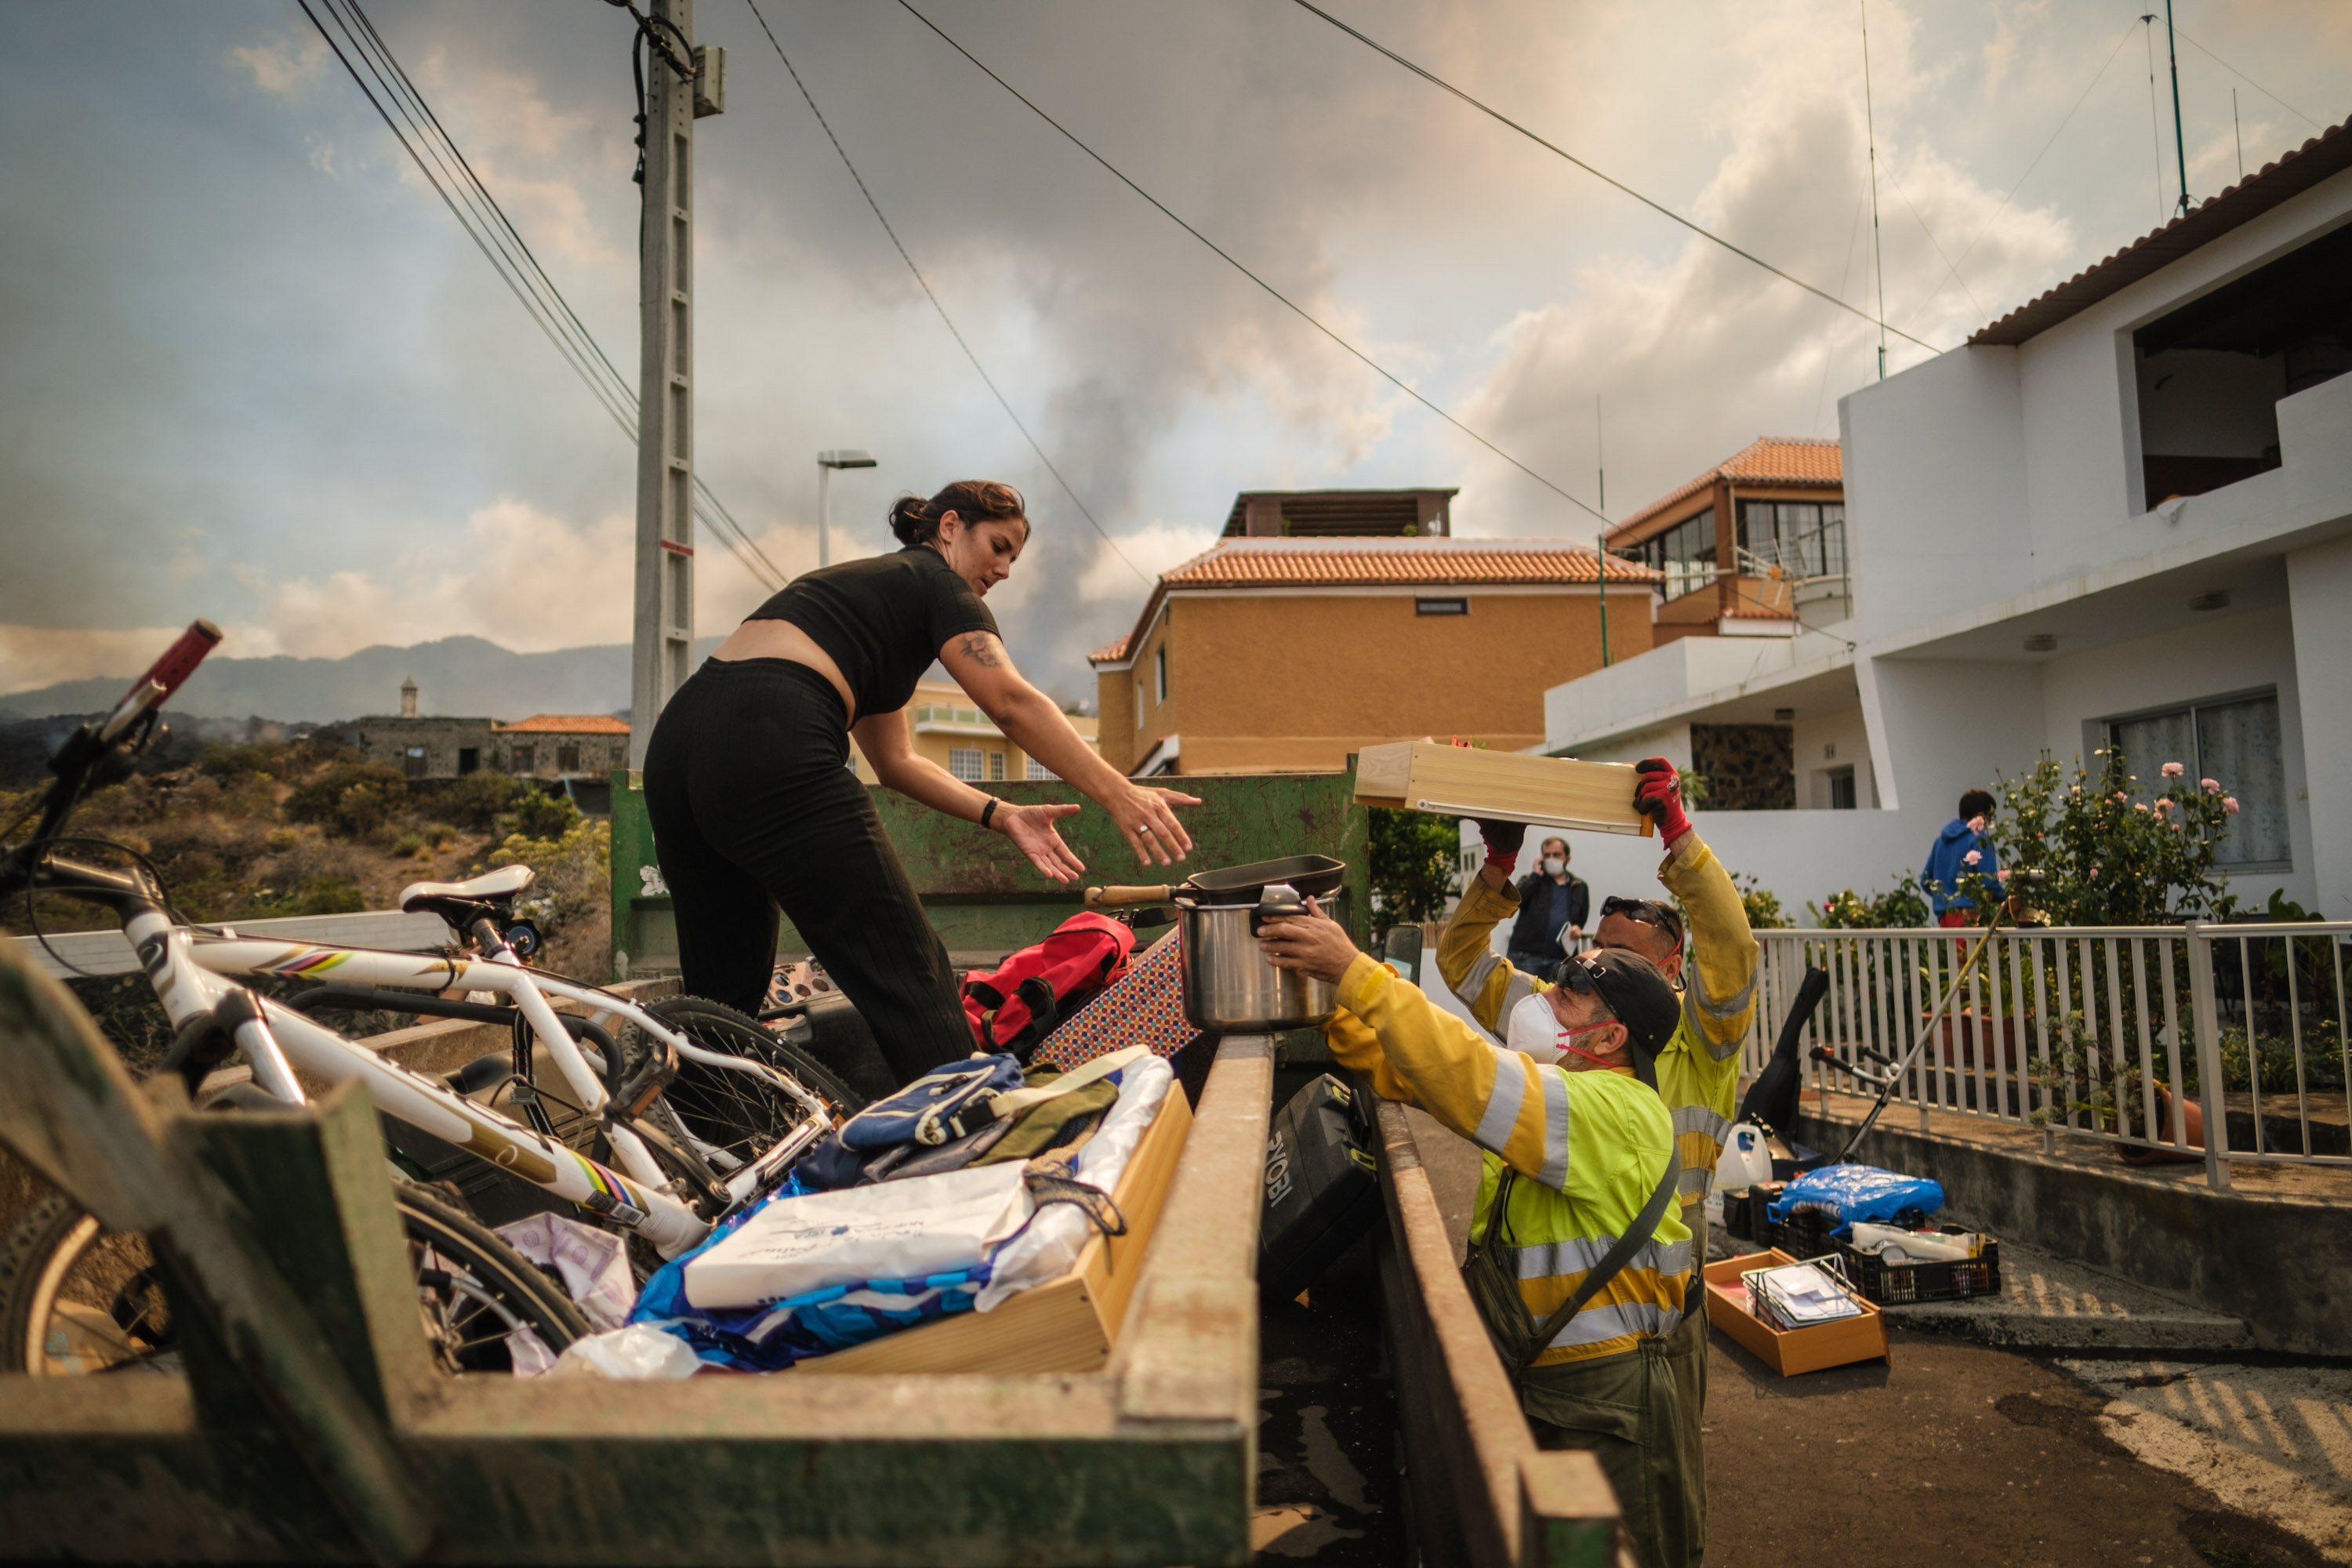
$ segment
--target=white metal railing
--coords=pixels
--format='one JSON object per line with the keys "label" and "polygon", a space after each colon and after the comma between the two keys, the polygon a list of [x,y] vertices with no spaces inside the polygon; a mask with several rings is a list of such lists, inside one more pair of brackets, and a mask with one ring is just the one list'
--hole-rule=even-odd
{"label": "white metal railing", "polygon": [[2227,1189],[2231,1160],[2352,1165],[2352,1056],[2347,1056],[2347,960],[2352,957],[2352,922],[2002,929],[1929,1030],[1930,1018],[1980,932],[1963,930],[1759,930],[1759,1010],[1745,1048],[1748,1070],[1761,1070],[1808,967],[1825,970],[1830,985],[1802,1036],[1807,1086],[1874,1094],[1874,1088],[1811,1057],[1817,1046],[1871,1073],[1886,1074],[1917,1045],[1891,1100],[1916,1108],[1923,1131],[1931,1110],[2039,1127],[2050,1150],[2062,1134],[2202,1159],[2212,1186]]}

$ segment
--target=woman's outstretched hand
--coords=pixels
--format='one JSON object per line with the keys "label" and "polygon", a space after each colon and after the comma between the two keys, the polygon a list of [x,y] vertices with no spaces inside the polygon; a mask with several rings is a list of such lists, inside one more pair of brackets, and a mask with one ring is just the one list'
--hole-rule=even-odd
{"label": "woman's outstretched hand", "polygon": [[1100,799],[1100,803],[1112,816],[1139,863],[1164,865],[1184,858],[1193,847],[1192,839],[1175,815],[1173,807],[1199,805],[1201,799],[1171,790],[1123,782],[1120,789]]}
{"label": "woman's outstretched hand", "polygon": [[1086,866],[1062,839],[1055,825],[1059,818],[1076,814],[1082,808],[1076,804],[1020,806],[1000,804],[990,825],[1017,846],[1042,874],[1058,883],[1069,883],[1083,875]]}

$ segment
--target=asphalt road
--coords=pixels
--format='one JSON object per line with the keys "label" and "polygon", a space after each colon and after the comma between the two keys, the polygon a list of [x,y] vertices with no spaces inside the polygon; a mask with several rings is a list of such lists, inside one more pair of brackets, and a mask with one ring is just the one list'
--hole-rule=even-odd
{"label": "asphalt road", "polygon": [[1706,1415],[1710,1568],[1818,1568],[1822,1565],[2016,1565],[2152,1564],[2158,1568],[2285,1568],[2329,1562],[2309,1544],[2135,1457],[2104,1430],[2097,1416],[2109,1402],[2048,1362],[1956,1339],[1895,1331],[1890,1361],[1781,1378],[1719,1334],[1714,1340]]}

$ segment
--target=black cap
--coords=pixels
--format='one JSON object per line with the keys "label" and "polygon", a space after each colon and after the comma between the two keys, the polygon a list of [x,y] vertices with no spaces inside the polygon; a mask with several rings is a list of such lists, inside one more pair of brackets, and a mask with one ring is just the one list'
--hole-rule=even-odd
{"label": "black cap", "polygon": [[1622,950],[1612,948],[1562,960],[1555,974],[1555,983],[1580,994],[1595,994],[1629,1033],[1633,1066],[1638,1078],[1654,1087],[1655,1079],[1652,1062],[1672,1038],[1680,1023],[1682,1008],[1676,993],[1655,964],[1645,957]]}

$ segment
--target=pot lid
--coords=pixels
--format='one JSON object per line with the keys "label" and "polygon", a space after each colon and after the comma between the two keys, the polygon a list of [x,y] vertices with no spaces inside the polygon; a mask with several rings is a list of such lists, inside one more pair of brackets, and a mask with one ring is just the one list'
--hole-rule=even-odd
{"label": "pot lid", "polygon": [[1305,855],[1197,873],[1174,889],[1176,895],[1223,903],[1255,903],[1265,885],[1287,882],[1305,897],[1325,898],[1339,889],[1347,869],[1346,862],[1326,857]]}

